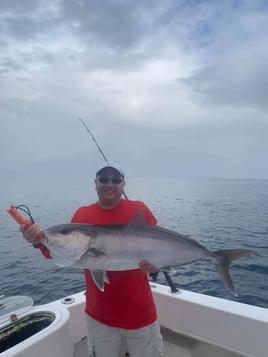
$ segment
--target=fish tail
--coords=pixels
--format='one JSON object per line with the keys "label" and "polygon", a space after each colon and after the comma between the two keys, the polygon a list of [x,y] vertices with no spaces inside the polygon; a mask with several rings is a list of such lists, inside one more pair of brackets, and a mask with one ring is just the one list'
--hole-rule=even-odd
{"label": "fish tail", "polygon": [[238,297],[238,295],[232,281],[229,270],[229,266],[231,262],[243,256],[251,255],[256,254],[256,252],[252,250],[240,249],[230,249],[228,250],[220,250],[213,252],[213,253],[215,260],[214,264],[220,275],[226,287],[234,296]]}

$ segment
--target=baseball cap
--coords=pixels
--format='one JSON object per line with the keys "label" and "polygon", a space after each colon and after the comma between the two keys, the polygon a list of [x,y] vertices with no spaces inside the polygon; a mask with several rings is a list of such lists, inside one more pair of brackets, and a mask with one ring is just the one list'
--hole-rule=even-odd
{"label": "baseball cap", "polygon": [[100,173],[100,171],[104,169],[109,167],[114,169],[119,172],[120,175],[124,177],[124,173],[120,165],[117,163],[113,161],[107,161],[101,165],[98,170],[96,174],[97,177]]}

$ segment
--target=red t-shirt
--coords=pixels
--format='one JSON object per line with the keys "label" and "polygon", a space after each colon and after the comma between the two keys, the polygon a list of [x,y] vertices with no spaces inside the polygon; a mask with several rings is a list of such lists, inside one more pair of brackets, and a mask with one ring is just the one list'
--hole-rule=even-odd
{"label": "red t-shirt", "polygon": [[[111,271],[107,272],[110,284],[105,284],[104,292],[100,291],[92,279],[89,270],[85,270],[86,288],[86,303],[85,312],[98,321],[107,325],[120,328],[133,329],[140,328],[152,323],[157,319],[156,309],[148,279],[146,274],[139,269],[124,271]],[[100,208],[96,203],[88,206],[80,207],[75,213],[71,221],[73,223],[83,223],[100,225],[119,224],[127,224],[139,209],[142,209],[144,217],[148,222],[155,225],[157,221],[149,209],[143,202],[122,199],[115,208],[105,210]]]}

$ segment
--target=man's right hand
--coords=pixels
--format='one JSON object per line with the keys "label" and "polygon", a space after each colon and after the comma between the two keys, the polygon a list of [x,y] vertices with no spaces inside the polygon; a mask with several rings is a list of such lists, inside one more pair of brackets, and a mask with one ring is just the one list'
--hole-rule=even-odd
{"label": "man's right hand", "polygon": [[30,226],[24,224],[20,226],[20,229],[19,229],[23,236],[25,240],[27,240],[29,243],[36,244],[40,243],[42,235],[42,233],[39,228],[37,224],[30,225]]}

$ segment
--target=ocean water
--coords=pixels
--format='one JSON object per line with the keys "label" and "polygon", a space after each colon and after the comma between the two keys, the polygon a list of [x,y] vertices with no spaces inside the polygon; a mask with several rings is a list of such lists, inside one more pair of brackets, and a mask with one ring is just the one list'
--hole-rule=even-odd
{"label": "ocean water", "polygon": [[[234,284],[239,294],[238,298],[233,297],[225,288],[211,260],[204,260],[183,267],[171,273],[172,278],[178,288],[184,289],[262,307],[268,308],[268,180],[229,180],[211,179],[207,180],[147,179],[128,179],[126,191],[129,198],[143,200],[151,209],[158,220],[159,225],[190,236],[211,250],[237,248],[254,249],[258,255],[242,258],[232,263],[230,269]],[[73,212],[81,205],[87,204],[97,199],[93,186],[84,180],[78,181],[44,184],[41,189],[32,185],[22,192],[9,182],[5,198],[0,201],[0,258],[1,280],[0,295],[26,295],[32,297],[35,304],[46,303],[85,289],[83,271],[75,268],[58,268],[49,260],[43,259],[39,251],[23,240],[17,225],[5,211],[10,205],[27,204],[41,229],[57,224],[69,222]],[[157,282],[166,284],[164,276],[160,273]]]}

